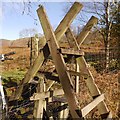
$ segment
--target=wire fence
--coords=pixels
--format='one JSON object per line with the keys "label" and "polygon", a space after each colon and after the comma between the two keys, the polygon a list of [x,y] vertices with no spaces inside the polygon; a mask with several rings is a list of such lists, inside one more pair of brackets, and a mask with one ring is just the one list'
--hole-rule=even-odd
{"label": "wire fence", "polygon": [[[97,72],[104,72],[104,71],[106,68],[106,56],[105,49],[99,49],[99,51],[97,47],[97,49],[95,48],[89,48],[89,51],[93,51],[94,49],[94,52],[85,52],[85,58],[87,62],[88,63],[95,68]],[[109,51],[109,57],[108,55],[109,59],[108,57],[109,61],[109,71],[118,70],[120,69],[120,52],[118,48],[110,48]]]}

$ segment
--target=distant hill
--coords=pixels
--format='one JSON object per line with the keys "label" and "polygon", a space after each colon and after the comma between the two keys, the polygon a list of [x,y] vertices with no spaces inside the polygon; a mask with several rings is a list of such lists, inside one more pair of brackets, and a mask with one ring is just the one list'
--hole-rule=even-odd
{"label": "distant hill", "polygon": [[12,41],[10,46],[8,47],[28,47],[28,41],[32,38],[23,38],[15,40]]}
{"label": "distant hill", "polygon": [[0,40],[0,47],[6,47],[10,46],[11,42],[11,40],[1,39]]}
{"label": "distant hill", "polygon": [[30,38],[22,38],[20,39],[12,40],[0,39],[0,46],[3,47],[28,47],[28,40],[29,42]]}

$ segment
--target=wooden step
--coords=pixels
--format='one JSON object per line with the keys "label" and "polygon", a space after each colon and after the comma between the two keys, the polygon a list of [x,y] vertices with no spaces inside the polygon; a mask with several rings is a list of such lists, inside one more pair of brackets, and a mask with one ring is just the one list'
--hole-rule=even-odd
{"label": "wooden step", "polygon": [[64,55],[73,55],[79,57],[79,56],[83,56],[84,54],[84,52],[80,50],[69,49],[61,48],[57,50],[59,51],[59,52]]}
{"label": "wooden step", "polygon": [[84,73],[78,72],[71,70],[67,70],[67,73],[68,71],[70,75],[80,76],[84,76],[84,78],[88,78],[89,76],[88,75]]}
{"label": "wooden step", "polygon": [[81,110],[82,112],[82,116],[84,117],[94,108],[101,102],[104,100],[104,94],[103,94],[99,96],[86,106]]}

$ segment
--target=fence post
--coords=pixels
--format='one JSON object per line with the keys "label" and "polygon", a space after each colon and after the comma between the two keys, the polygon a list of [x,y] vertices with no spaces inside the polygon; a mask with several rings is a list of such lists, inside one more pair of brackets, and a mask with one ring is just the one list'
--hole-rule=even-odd
{"label": "fence post", "polygon": [[33,65],[34,62],[37,57],[39,52],[38,45],[39,38],[37,37],[31,37],[31,45],[30,58],[30,66]]}
{"label": "fence post", "polygon": [[[45,100],[41,99],[40,99],[36,101],[35,100],[34,113],[33,114],[34,118],[41,119],[39,118],[43,118],[43,108],[46,107],[46,105],[44,104],[46,104]],[[40,93],[45,91],[44,88],[44,75],[43,77],[42,75],[38,77],[40,78],[39,81],[37,88],[37,93]],[[47,108],[45,108],[45,109],[46,109]]]}

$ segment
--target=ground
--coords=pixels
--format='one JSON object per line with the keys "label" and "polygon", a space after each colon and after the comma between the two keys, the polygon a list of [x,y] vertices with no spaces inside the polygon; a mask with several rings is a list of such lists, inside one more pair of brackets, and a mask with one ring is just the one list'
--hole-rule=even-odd
{"label": "ground", "polygon": [[[4,78],[3,83],[5,85],[8,95],[10,97],[15,90],[14,87],[18,85],[21,80],[23,79],[26,72],[29,68],[30,64],[29,59],[30,61],[30,48],[29,48],[25,46],[21,47],[12,46],[3,46],[2,51],[0,51],[0,54],[2,54],[14,51],[16,52],[16,54],[10,57],[13,57],[13,60],[2,62],[1,61],[0,66],[1,70],[0,73],[2,73],[2,77]],[[120,99],[119,94],[120,96],[119,89],[120,89],[119,86],[120,86],[118,82],[118,73],[120,73],[120,71],[118,70],[114,70],[107,73],[103,72],[99,72],[93,67],[89,65],[89,69],[90,69],[95,79],[95,81],[99,88],[101,92],[105,94],[105,100],[107,104],[110,111],[112,111],[114,118],[118,118],[119,114],[118,108]],[[86,87],[85,87],[86,85],[84,81],[84,80],[81,79],[80,82],[80,94],[76,95],[80,98],[80,103],[82,108],[83,107],[89,103],[92,100],[89,94],[88,94],[89,92]],[[98,115],[98,113],[96,109],[95,109],[89,114],[96,116]],[[86,49],[86,51],[89,51],[89,49]],[[88,92],[86,92],[87,90]]]}

